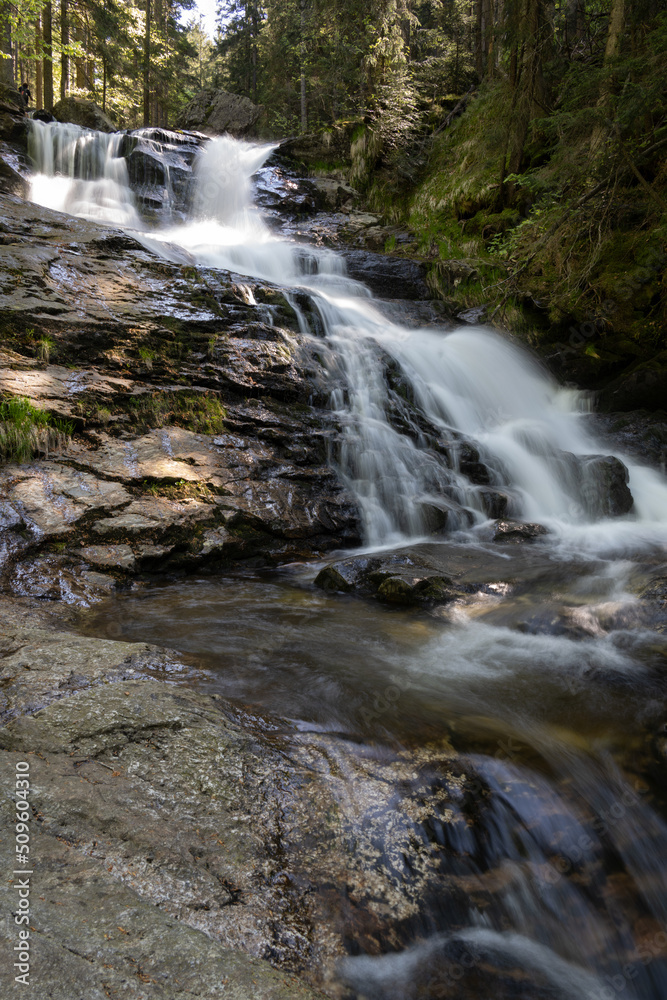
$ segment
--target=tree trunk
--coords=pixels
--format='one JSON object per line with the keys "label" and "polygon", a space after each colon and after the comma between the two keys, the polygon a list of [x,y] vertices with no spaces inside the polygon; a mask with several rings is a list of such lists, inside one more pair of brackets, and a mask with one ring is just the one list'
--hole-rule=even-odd
{"label": "tree trunk", "polygon": [[39,17],[35,24],[35,51],[37,57],[35,63],[36,88],[35,105],[37,109],[43,108],[43,69],[40,57],[42,42],[41,20]]}
{"label": "tree trunk", "polygon": [[583,30],[583,24],[581,8],[581,0],[567,0],[566,8],[565,31],[565,44],[569,56],[581,38]]}
{"label": "tree trunk", "polygon": [[475,66],[478,78],[481,80],[484,72],[483,31],[483,0],[476,0],[475,31]]}
{"label": "tree trunk", "polygon": [[504,207],[507,193],[511,198],[512,191],[505,182],[506,175],[519,172],[525,143],[532,115],[537,83],[541,75],[541,56],[543,35],[542,0],[524,0],[516,20],[512,17],[510,23],[510,36],[513,40],[510,61],[510,80],[513,90],[510,117],[500,168],[499,185],[496,210],[500,211]]}
{"label": "tree trunk", "polygon": [[[608,110],[611,96],[613,91],[613,81],[609,65],[620,55],[621,40],[624,28],[625,12],[625,0],[612,0],[604,58],[604,66],[607,74],[600,87],[600,94],[597,105],[601,114],[605,115]],[[592,157],[601,149],[608,131],[604,123],[600,122],[595,128],[591,137],[590,153]]]}
{"label": "tree trunk", "polygon": [[0,59],[0,80],[7,85],[13,85],[14,82],[13,77],[11,56],[12,50],[11,27],[8,17],[3,17],[0,21],[0,29],[1,39],[0,43],[2,51],[8,58],[4,58]]}
{"label": "tree trunk", "polygon": [[146,0],[146,13],[145,22],[144,45],[143,86],[143,122],[144,126],[150,125],[150,62],[151,40],[151,0]]}
{"label": "tree trunk", "polygon": [[44,102],[44,108],[49,111],[53,110],[54,99],[53,84],[52,43],[52,4],[51,0],[47,0],[43,10],[42,18],[44,47],[43,70]]}
{"label": "tree trunk", "polygon": [[[81,90],[86,89],[85,64],[85,57],[80,56],[75,58],[76,78],[76,89]],[[82,22],[77,20],[75,30],[75,36],[81,47],[85,48],[85,32]]]}
{"label": "tree trunk", "polygon": [[484,21],[485,34],[484,49],[486,69],[486,74],[489,78],[493,76],[495,67],[494,42],[494,5],[493,0],[485,0]]}
{"label": "tree trunk", "polygon": [[[61,42],[63,47],[69,45],[69,0],[61,0],[60,19]],[[61,52],[61,71],[60,94],[61,99],[64,100],[67,95],[69,88],[69,55],[64,51]]]}
{"label": "tree trunk", "polygon": [[305,32],[306,25],[305,8],[305,0],[301,0],[300,26],[301,30],[300,55],[300,103],[301,133],[307,132],[307,113],[306,90],[306,80],[305,67],[306,55]]}
{"label": "tree trunk", "polygon": [[253,0],[251,7],[252,41],[252,99],[255,104],[257,101],[257,65],[258,59],[257,40],[259,31],[258,22],[258,9],[256,0]]}

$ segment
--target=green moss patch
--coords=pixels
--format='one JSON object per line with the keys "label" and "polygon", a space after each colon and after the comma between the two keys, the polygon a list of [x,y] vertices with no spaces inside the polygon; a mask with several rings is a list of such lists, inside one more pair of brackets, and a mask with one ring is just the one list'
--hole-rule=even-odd
{"label": "green moss patch", "polygon": [[212,393],[180,391],[157,391],[132,397],[128,405],[128,411],[132,421],[142,429],[152,429],[170,425],[179,426],[198,433],[215,435],[223,432],[226,410],[217,396]]}

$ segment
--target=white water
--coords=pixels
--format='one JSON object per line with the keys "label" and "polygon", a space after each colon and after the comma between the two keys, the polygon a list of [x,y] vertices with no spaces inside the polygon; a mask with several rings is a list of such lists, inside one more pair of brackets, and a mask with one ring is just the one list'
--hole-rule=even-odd
{"label": "white water", "polygon": [[141,228],[141,223],[129,185],[127,166],[119,151],[123,136],[118,133],[108,135],[84,129],[75,125],[32,121],[29,142],[29,153],[35,165],[35,172],[31,181],[31,200],[42,206],[90,220],[131,228]]}
{"label": "white water", "polygon": [[[99,137],[68,126],[35,126],[32,149],[39,170],[33,181],[33,200],[48,207],[134,229],[148,247],[176,260],[182,251],[201,263],[307,292],[327,336],[318,346],[332,377],[331,403],[343,430],[337,465],[361,505],[369,546],[388,545],[428,533],[435,509],[447,515],[449,526],[480,534],[486,519],[483,490],[460,471],[464,438],[473,441],[492,475],[492,486],[510,493],[512,515],[546,524],[553,532],[548,556],[571,561],[591,553],[614,558],[595,578],[609,577],[603,600],[633,603],[623,588],[634,564],[617,557],[667,542],[667,484],[660,474],[618,456],[628,464],[635,509],[623,518],[598,518],[591,510],[590,497],[596,486],[572,457],[609,453],[583,429],[584,397],[559,388],[527,353],[486,328],[408,330],[387,320],[362,285],[347,278],[341,257],[284,241],[272,234],[253,205],[251,177],[273,149],[223,138],[208,143],[198,162],[190,223],[146,233],[136,211],[115,137]],[[664,925],[667,888],[664,872],[665,828],[649,807],[635,801],[620,776],[560,744],[547,748],[541,696],[574,705],[598,697],[594,678],[639,678],[645,670],[626,634],[599,626],[594,602],[577,610],[592,621],[591,639],[538,634],[464,618],[391,664],[408,689],[440,704],[444,696],[461,711],[520,726],[527,742],[538,747],[576,800],[604,818],[621,802],[625,811],[594,844],[600,858],[607,841],[635,883],[647,912]],[[609,920],[601,921],[582,888],[553,868],[552,856],[562,850],[563,828],[574,845],[581,841],[576,807],[562,800],[550,782],[516,763],[487,766],[486,779],[498,809],[488,820],[498,842],[489,841],[516,874],[502,893],[494,927],[472,914],[470,928],[454,936],[439,936],[393,957],[353,960],[346,971],[366,996],[408,998],[415,969],[442,950],[446,968],[456,964],[462,941],[478,963],[499,955],[526,968],[541,970],[559,997],[605,1000],[618,991],[606,974],[622,979],[623,960],[597,961],[605,949],[627,956],[633,928],[618,921],[611,902]],[[622,984],[621,997],[657,1000],[664,995],[666,972],[654,961],[646,971],[638,960]],[[412,412],[386,385],[387,363],[393,363],[426,420],[417,426]],[[473,851],[463,843],[460,858],[474,871]],[[311,317],[300,309],[302,330],[311,333]],[[640,832],[651,832],[651,851]],[[327,649],[336,647],[335,638],[327,634]]]}
{"label": "white water", "polygon": [[[198,159],[191,223],[143,234],[148,246],[170,257],[178,246],[202,264],[309,291],[327,334],[327,362],[336,385],[331,401],[343,428],[343,441],[335,462],[360,503],[368,545],[379,546],[425,535],[445,519],[449,528],[464,528],[486,521],[484,490],[458,471],[461,435],[474,442],[491,473],[492,486],[510,494],[509,515],[546,524],[565,547],[610,552],[667,541],[667,483],[658,473],[627,461],[635,509],[624,518],[600,519],[591,509],[590,497],[599,489],[594,474],[570,457],[607,453],[580,426],[586,403],[579,393],[560,389],[526,352],[485,328],[408,330],[390,322],[378,311],[364,286],[345,277],[344,261],[336,254],[292,244],[273,235],[252,203],[252,176],[276,147],[220,138],[209,142]],[[84,217],[140,229],[123,159],[117,157],[119,137],[87,132],[76,127],[35,123],[30,147],[37,167],[31,196],[38,203]],[[402,402],[388,391],[384,372],[387,356],[394,358],[409,384],[411,394],[433,431],[415,426],[411,413],[404,406],[399,430],[388,416]],[[309,329],[308,317],[299,313],[303,329]]]}

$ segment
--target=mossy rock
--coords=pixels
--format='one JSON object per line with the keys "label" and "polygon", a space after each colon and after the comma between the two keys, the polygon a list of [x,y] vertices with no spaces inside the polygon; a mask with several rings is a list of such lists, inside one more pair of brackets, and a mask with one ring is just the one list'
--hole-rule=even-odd
{"label": "mossy rock", "polygon": [[53,114],[57,121],[64,123],[72,123],[88,129],[108,133],[117,132],[117,127],[111,119],[92,101],[70,96],[58,102],[53,109]]}
{"label": "mossy rock", "polygon": [[653,410],[663,408],[667,394],[667,350],[659,353],[655,358],[637,365],[614,380],[602,390],[599,399],[599,408],[604,412],[620,411],[625,412],[641,409]]}

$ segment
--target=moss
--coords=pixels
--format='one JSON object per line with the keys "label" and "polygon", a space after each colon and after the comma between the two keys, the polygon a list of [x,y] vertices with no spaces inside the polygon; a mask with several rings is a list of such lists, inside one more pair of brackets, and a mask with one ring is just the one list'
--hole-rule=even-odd
{"label": "moss", "polygon": [[175,425],[200,433],[215,435],[223,432],[226,411],[216,394],[211,393],[178,391],[158,391],[129,398],[128,410],[131,418],[138,426],[145,428],[157,428],[169,425]]}

